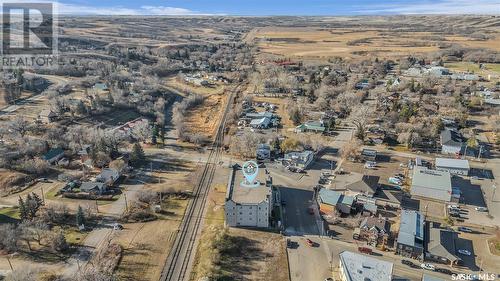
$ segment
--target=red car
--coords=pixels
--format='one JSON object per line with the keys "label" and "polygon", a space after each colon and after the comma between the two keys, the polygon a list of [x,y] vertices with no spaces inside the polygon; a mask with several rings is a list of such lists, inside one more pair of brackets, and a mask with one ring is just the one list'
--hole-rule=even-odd
{"label": "red car", "polygon": [[313,247],[314,246],[314,242],[312,240],[308,239],[306,239],[306,243],[311,247]]}

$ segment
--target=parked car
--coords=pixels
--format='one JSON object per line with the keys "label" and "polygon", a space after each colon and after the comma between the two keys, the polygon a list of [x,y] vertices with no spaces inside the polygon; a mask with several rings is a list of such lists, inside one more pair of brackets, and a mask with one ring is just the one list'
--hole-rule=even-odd
{"label": "parked car", "polygon": [[455,274],[450,270],[445,268],[436,268],[435,271],[438,272],[449,275]]}
{"label": "parked car", "polygon": [[463,249],[459,249],[458,252],[463,255],[470,256],[471,254],[471,252],[467,250]]}
{"label": "parked car", "polygon": [[434,271],[435,270],[435,266],[431,264],[427,263],[422,263],[421,266],[421,268],[428,270]]}
{"label": "parked car", "polygon": [[362,253],[368,254],[372,254],[373,252],[374,251],[370,248],[366,247],[358,247],[358,251]]}
{"label": "parked car", "polygon": [[307,244],[311,247],[315,246],[314,245],[314,242],[311,240],[307,238],[306,241]]}
{"label": "parked car", "polygon": [[390,177],[388,180],[389,183],[397,185],[401,185],[402,183],[402,181],[398,178],[394,177]]}
{"label": "parked car", "polygon": [[123,230],[123,226],[121,224],[115,223],[113,226],[113,230]]}
{"label": "parked car", "polygon": [[410,266],[410,267],[414,266],[414,263],[408,260],[403,259],[401,262],[403,264]]}
{"label": "parked car", "polygon": [[475,210],[481,212],[486,212],[489,210],[485,207],[475,207]]}
{"label": "parked car", "polygon": [[460,209],[459,205],[453,204],[451,204],[447,206],[449,209]]}
{"label": "parked car", "polygon": [[462,226],[458,227],[458,230],[462,232],[472,233],[473,231],[472,229],[465,227]]}

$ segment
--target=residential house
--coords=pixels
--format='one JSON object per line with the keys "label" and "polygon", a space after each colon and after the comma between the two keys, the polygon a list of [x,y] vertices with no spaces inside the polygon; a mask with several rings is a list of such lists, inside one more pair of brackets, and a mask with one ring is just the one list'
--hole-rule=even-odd
{"label": "residential house", "polygon": [[352,238],[360,240],[367,241],[369,245],[377,246],[378,245],[386,245],[389,238],[390,232],[390,225],[389,221],[385,218],[371,217],[365,217],[361,222],[359,228],[356,228]]}
{"label": "residential house", "polygon": [[336,212],[339,212],[343,214],[350,214],[353,209],[354,197],[344,195],[340,192],[323,188],[319,190],[317,199],[321,215],[326,215],[335,216]]}
{"label": "residential house", "polygon": [[38,121],[39,119],[42,123],[47,124],[51,123],[55,121],[57,117],[57,114],[51,110],[49,109],[45,109],[40,112],[38,116]]}
{"label": "residential house", "polygon": [[458,159],[444,158],[436,158],[435,162],[436,170],[449,172],[451,174],[462,175],[466,176],[468,175],[470,170],[469,161],[467,160]]}
{"label": "residential house", "polygon": [[256,159],[259,160],[267,160],[271,158],[271,147],[267,144],[260,144],[257,146],[256,155]]}
{"label": "residential house", "polygon": [[60,160],[64,155],[64,150],[61,148],[52,148],[54,149],[50,149],[44,156],[43,154],[43,160],[47,161],[49,164],[53,164]]}
{"label": "residential house", "polygon": [[444,263],[453,266],[458,262],[460,258],[456,256],[455,242],[459,235],[456,232],[439,228],[431,227],[429,231],[429,236],[425,258],[427,260]]}
{"label": "residential house", "polygon": [[307,149],[306,151],[298,152],[290,152],[285,154],[284,157],[284,163],[286,166],[290,166],[299,168],[303,169],[307,169],[312,162],[314,158],[314,154],[313,151],[309,151]]}
{"label": "residential house", "polygon": [[91,147],[91,145],[84,145],[81,150],[76,153],[80,156],[80,160],[82,161],[82,163],[90,159]]}
{"label": "residential house", "polygon": [[344,251],[339,254],[339,272],[340,280],[345,281],[391,281],[393,272],[393,263],[365,255],[348,251]]}
{"label": "residential house", "polygon": [[49,85],[50,84],[48,80],[43,77],[29,73],[24,73],[23,76],[23,80],[24,85],[23,85],[26,90],[31,91],[36,93],[40,93],[44,91]]}
{"label": "residential house", "polygon": [[99,182],[83,182],[80,186],[80,191],[89,193],[102,195],[107,189],[107,187],[105,183]]}
{"label": "residential house", "polygon": [[423,260],[424,254],[424,216],[416,211],[406,210],[402,210],[400,220],[400,227],[398,237],[396,243],[396,254],[416,259]]}
{"label": "residential house", "polygon": [[447,129],[446,129],[441,132],[440,137],[440,142],[442,147],[441,152],[443,154],[452,154],[459,155],[462,150],[463,146],[463,139],[461,135],[457,132],[453,130]]}
{"label": "residential house", "polygon": [[271,119],[267,117],[263,117],[258,119],[253,119],[251,120],[249,126],[255,129],[268,129],[271,123]]}
{"label": "residential house", "polygon": [[321,121],[309,121],[307,122],[302,124],[296,127],[295,130],[296,133],[306,132],[323,133],[326,131],[326,128],[323,122]]}
{"label": "residential house", "polygon": [[362,175],[361,179],[352,183],[346,185],[341,189],[345,190],[345,194],[353,196],[363,195],[370,198],[374,196],[377,191],[379,187],[379,183],[380,176]]}
{"label": "residential house", "polygon": [[410,192],[412,196],[416,196],[423,197],[433,200],[451,202],[452,196],[451,176],[449,172],[445,171],[431,170],[424,167],[415,167],[413,172],[411,188]]}
{"label": "residential house", "polygon": [[106,168],[101,171],[101,173],[96,177],[96,181],[99,182],[104,183],[109,186],[113,186],[120,177],[120,173],[114,169],[108,168]]}

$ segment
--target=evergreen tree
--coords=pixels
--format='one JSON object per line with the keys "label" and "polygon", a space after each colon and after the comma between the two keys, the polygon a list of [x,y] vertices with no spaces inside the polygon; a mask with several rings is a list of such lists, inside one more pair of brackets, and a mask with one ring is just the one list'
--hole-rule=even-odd
{"label": "evergreen tree", "polygon": [[76,216],[76,222],[77,226],[85,225],[85,216],[83,210],[81,206],[78,206],[78,210]]}
{"label": "evergreen tree", "polygon": [[152,133],[152,144],[157,144],[157,138],[159,133],[158,131],[158,127],[156,123],[154,126],[153,124]]}
{"label": "evergreen tree", "polygon": [[34,193],[31,194],[34,196],[32,196],[35,203],[36,203],[37,209],[41,206],[43,206],[43,201],[39,196],[38,194]]}
{"label": "evergreen tree", "polygon": [[162,143],[163,144],[165,144],[165,130],[163,125],[161,129],[160,128],[160,132],[159,136]]}
{"label": "evergreen tree", "polygon": [[145,159],[145,154],[141,146],[138,142],[136,142],[133,147],[132,152],[130,156],[130,161],[131,161],[133,165],[137,166],[141,164]]}
{"label": "evergreen tree", "polygon": [[28,214],[25,202],[24,201],[20,195],[18,200],[19,204],[20,216],[21,220],[23,221],[28,219]]}

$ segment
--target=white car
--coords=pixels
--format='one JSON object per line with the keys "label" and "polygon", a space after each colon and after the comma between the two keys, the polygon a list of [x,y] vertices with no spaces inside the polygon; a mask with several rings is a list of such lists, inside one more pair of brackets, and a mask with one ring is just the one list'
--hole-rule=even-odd
{"label": "white car", "polygon": [[434,271],[435,270],[435,266],[431,264],[427,263],[422,263],[421,266],[421,268],[428,270]]}
{"label": "white car", "polygon": [[470,256],[471,254],[471,252],[467,250],[461,249],[459,249],[458,252],[463,255]]}
{"label": "white car", "polygon": [[475,210],[481,212],[486,212],[489,210],[485,207],[475,207]]}
{"label": "white car", "polygon": [[452,209],[459,209],[459,206],[455,204],[452,204],[447,206],[449,207],[447,208]]}

